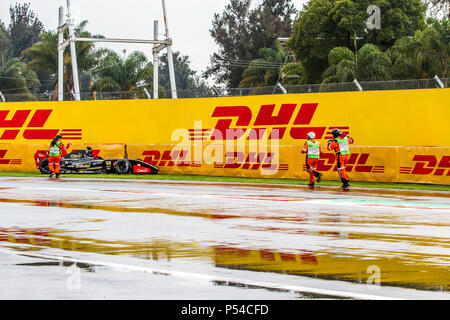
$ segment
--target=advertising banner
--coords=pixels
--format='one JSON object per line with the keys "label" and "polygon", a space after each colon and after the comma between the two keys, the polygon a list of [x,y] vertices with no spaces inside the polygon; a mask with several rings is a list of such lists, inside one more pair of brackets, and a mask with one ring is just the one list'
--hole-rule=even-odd
{"label": "advertising banner", "polygon": [[4,103],[0,105],[0,143],[46,143],[59,133],[66,139],[89,144],[109,144],[114,143],[141,144],[178,144],[172,137],[177,131],[184,130],[189,134],[190,139],[206,143],[231,140],[243,143],[250,140],[276,140],[279,145],[298,145],[305,140],[307,131],[315,131],[317,139],[323,142],[331,138],[330,132],[334,127],[349,132],[358,146],[431,146],[450,147],[450,136],[445,132],[450,122],[450,89],[424,89],[417,90],[297,94],[185,99],[44,102]]}
{"label": "advertising banner", "polygon": [[[180,145],[128,145],[118,144],[94,144],[90,146],[104,158],[122,158],[126,156],[131,159],[140,159],[157,167],[162,174],[191,174],[221,176],[233,176],[259,178],[274,178],[307,179],[305,155],[301,153],[301,148],[297,146],[282,146],[276,145],[259,148],[246,146],[228,147],[221,144],[204,145],[200,144]],[[450,148],[426,147],[358,147],[350,147],[350,157],[346,170],[351,181],[426,183],[450,184]],[[40,145],[18,144],[0,144],[0,171],[38,171],[34,161],[34,155],[39,152],[44,152],[48,149],[45,144]],[[335,154],[326,150],[323,145],[318,165],[318,171],[323,173],[323,180],[339,180]],[[74,144],[70,150],[84,149],[87,145]]]}
{"label": "advertising banner", "polygon": [[450,123],[450,89],[425,89],[418,90],[293,94],[237,97],[182,99],[89,101],[4,103],[0,105],[0,171],[35,170],[34,155],[37,150],[47,150],[49,142],[58,134],[63,135],[63,142],[72,141],[74,149],[89,146],[100,149],[103,157],[123,157],[125,143],[130,157],[143,159],[159,167],[161,173],[197,174],[256,177],[308,178],[304,170],[305,156],[300,153],[308,132],[313,131],[323,148],[318,170],[324,173],[324,179],[338,180],[334,154],[324,150],[334,127],[346,132],[355,140],[350,149],[352,153],[348,169],[351,181],[364,181],[439,183],[450,184],[448,174],[450,138],[446,131]]}

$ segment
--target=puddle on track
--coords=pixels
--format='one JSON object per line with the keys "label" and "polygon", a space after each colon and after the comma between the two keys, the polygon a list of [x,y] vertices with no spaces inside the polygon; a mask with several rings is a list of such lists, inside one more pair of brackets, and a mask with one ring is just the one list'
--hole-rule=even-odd
{"label": "puddle on track", "polygon": [[[396,199],[401,203],[410,201],[412,209],[415,201],[432,206],[441,203],[435,210],[411,210],[407,208],[333,207],[331,202],[318,205],[318,209],[302,200],[314,198],[310,195],[297,194],[297,208],[290,203],[275,203],[264,201],[250,204],[243,202],[231,203],[228,195],[221,195],[219,190],[214,190],[221,198],[212,203],[190,200],[186,206],[174,205],[164,197],[155,201],[150,198],[143,198],[139,190],[134,190],[140,199],[117,198],[113,195],[105,199],[85,196],[61,200],[64,196],[48,195],[56,201],[26,199],[21,195],[14,198],[2,196],[0,203],[21,208],[21,214],[29,218],[25,226],[19,221],[14,224],[14,217],[10,217],[8,226],[2,225],[2,214],[0,209],[0,246],[12,248],[25,245],[33,252],[57,249],[67,252],[92,253],[113,256],[128,256],[139,259],[176,264],[191,261],[222,269],[294,275],[327,280],[339,280],[354,283],[366,284],[372,274],[368,272],[370,266],[378,266],[381,271],[381,285],[432,291],[450,292],[450,245],[449,237],[450,219],[445,210],[449,204],[448,194],[437,192],[424,193],[408,191],[390,192],[383,190],[369,191],[372,197],[384,197],[390,205]],[[134,237],[118,233],[114,239],[110,239],[115,229],[122,227],[125,220],[118,220],[128,214],[132,215],[129,220],[139,214],[143,222],[154,223],[164,217],[168,230],[150,229],[146,237],[139,233]],[[240,198],[252,196],[251,190],[255,190],[261,193],[273,190],[289,190],[284,194],[258,194],[254,197],[270,199],[290,196],[293,191],[298,191],[299,187],[270,186],[258,188],[246,185],[233,185],[227,188],[229,192],[237,190]],[[320,200],[346,201],[336,198],[344,193],[334,189],[327,191],[321,188]],[[169,192],[171,185],[188,188],[183,192],[192,192],[193,183],[165,183],[165,192]],[[57,267],[59,262],[19,264],[30,267]],[[52,219],[40,217],[35,208],[54,210]],[[49,219],[49,226],[34,227],[29,226],[41,219]],[[216,281],[215,286],[240,286],[236,284]],[[171,223],[183,226],[185,235],[179,234],[183,229],[171,229]],[[353,191],[349,194],[364,196],[368,191]],[[14,192],[14,187],[2,187],[5,192]],[[140,230],[139,222],[133,222],[132,227]],[[133,185],[147,186],[149,182],[139,182]],[[92,266],[83,266],[92,272]],[[220,237],[214,238],[215,233],[220,233]],[[9,179],[15,183],[21,180]],[[81,225],[74,229],[74,224]]]}

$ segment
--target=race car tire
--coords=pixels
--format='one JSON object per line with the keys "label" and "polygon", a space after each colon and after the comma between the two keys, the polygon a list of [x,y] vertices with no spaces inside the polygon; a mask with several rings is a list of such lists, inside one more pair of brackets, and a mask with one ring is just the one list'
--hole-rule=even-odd
{"label": "race car tire", "polygon": [[115,162],[113,166],[117,174],[125,174],[129,172],[131,168],[131,165],[129,161],[125,159],[120,159]]}
{"label": "race car tire", "polygon": [[50,170],[48,164],[48,158],[46,158],[42,160],[41,161],[39,164],[39,171],[43,174],[49,174],[50,172]]}

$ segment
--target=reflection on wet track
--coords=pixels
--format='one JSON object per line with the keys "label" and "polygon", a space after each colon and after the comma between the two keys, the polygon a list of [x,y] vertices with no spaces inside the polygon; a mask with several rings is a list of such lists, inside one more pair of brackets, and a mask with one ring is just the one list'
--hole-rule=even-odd
{"label": "reflection on wet track", "polygon": [[[248,299],[351,298],[450,299],[450,195],[446,192],[403,191],[353,188],[347,191],[331,187],[278,186],[241,184],[83,179],[0,178],[0,279],[0,294],[0,298],[20,298],[26,291],[25,297],[38,298],[24,288],[31,281],[38,287],[48,286],[50,270],[77,265],[81,270],[82,287],[78,291],[66,289],[67,274],[57,277],[47,299],[104,297],[108,298],[225,299]],[[126,276],[129,283],[111,290],[112,282],[122,281]],[[23,286],[8,284],[10,278],[22,279]],[[151,282],[156,291],[144,286],[145,280]],[[206,283],[188,282],[199,278]],[[116,268],[129,270],[126,275]],[[152,276],[142,274],[137,271],[150,272]]]}

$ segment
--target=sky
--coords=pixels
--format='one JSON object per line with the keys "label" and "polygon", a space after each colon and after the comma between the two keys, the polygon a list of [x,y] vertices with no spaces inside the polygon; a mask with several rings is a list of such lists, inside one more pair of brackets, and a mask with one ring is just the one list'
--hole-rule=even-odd
{"label": "sky", "polygon": [[[100,34],[108,38],[153,39],[153,28],[154,20],[159,20],[159,39],[163,39],[164,27],[162,0],[71,0],[72,14],[77,24],[84,19],[89,21],[85,29],[93,34]],[[212,28],[213,15],[217,13],[221,14],[230,0],[166,0],[167,18],[170,36],[173,40],[172,51],[178,51],[183,55],[188,55],[191,69],[197,71],[197,75],[206,70],[210,62],[210,56],[219,49],[208,31]],[[61,5],[67,14],[66,0],[0,0],[0,19],[7,27],[10,23],[9,7],[17,3],[30,3],[30,8],[44,25],[45,30],[56,30],[58,22],[58,9]],[[152,57],[152,44],[121,44],[97,43],[96,47],[105,47],[113,49],[118,53],[125,49],[127,53],[137,50],[144,52],[151,61]],[[291,0],[299,11],[308,0]],[[253,5],[261,4],[262,0],[252,0]]]}

